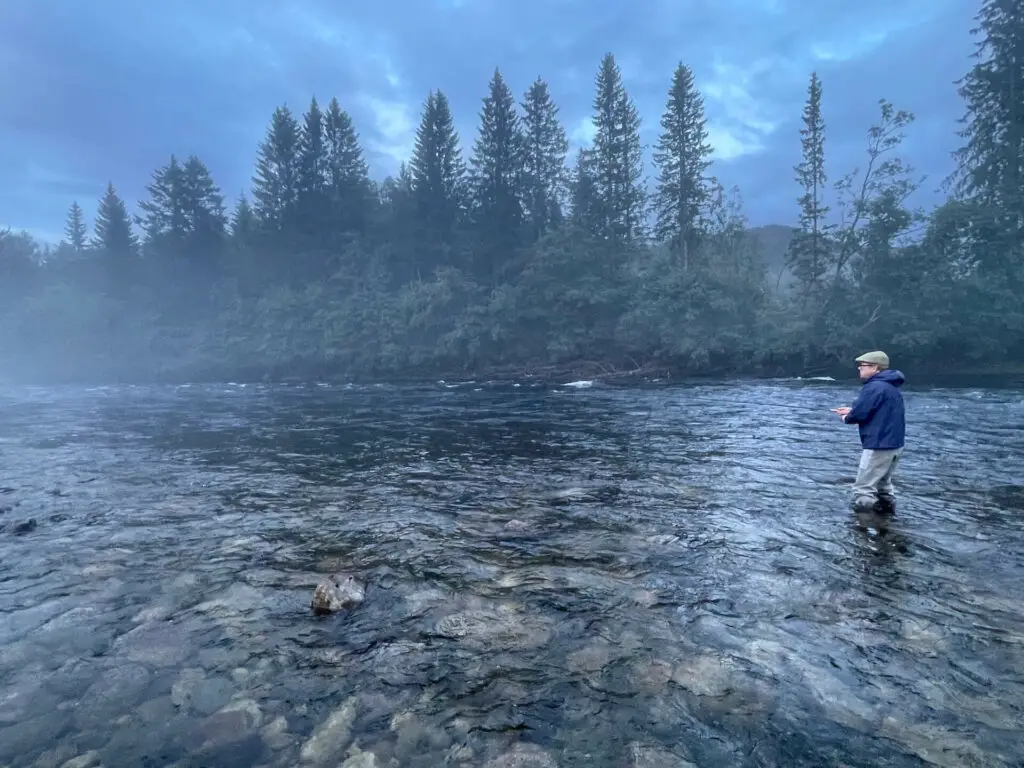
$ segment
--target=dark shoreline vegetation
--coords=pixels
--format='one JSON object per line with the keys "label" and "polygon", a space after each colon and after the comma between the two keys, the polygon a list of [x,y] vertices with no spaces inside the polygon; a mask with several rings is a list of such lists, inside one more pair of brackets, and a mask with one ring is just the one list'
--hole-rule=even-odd
{"label": "dark shoreline vegetation", "polygon": [[0,233],[0,380],[39,383],[302,379],[375,380],[493,377],[535,372],[601,378],[631,370],[657,375],[797,376],[837,375],[860,350],[883,347],[903,370],[940,373],[952,366],[1018,373],[1010,362],[1024,357],[1024,107],[1013,86],[1024,81],[1020,50],[1024,21],[1006,0],[986,0],[979,13],[978,62],[957,85],[967,107],[946,202],[929,212],[910,209],[906,201],[923,180],[900,159],[901,141],[913,128],[913,116],[881,99],[859,169],[832,169],[828,164],[822,81],[811,75],[801,134],[799,227],[748,227],[739,189],[725,190],[713,176],[702,98],[689,68],[680,64],[671,80],[649,190],[638,129],[641,121],[611,53],[599,63],[593,105],[595,140],[573,158],[546,83],[538,77],[519,102],[495,69],[472,147],[462,144],[444,93],[434,90],[424,104],[413,156],[394,178],[371,181],[353,122],[336,99],[324,109],[314,99],[300,120],[285,106],[276,109],[258,155],[252,189],[228,215],[223,194],[199,157],[175,157],[155,173],[134,217],[111,183],[99,204],[91,237],[80,205],[71,206],[63,243],[50,249],[23,233]]}

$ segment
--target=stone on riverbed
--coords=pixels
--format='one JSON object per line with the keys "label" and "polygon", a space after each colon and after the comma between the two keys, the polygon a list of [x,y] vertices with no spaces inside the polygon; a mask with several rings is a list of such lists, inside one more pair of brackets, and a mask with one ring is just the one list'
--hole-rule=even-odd
{"label": "stone on riverbed", "polygon": [[320,615],[339,611],[359,604],[365,599],[365,588],[349,575],[342,577],[332,577],[324,579],[317,585],[311,603],[311,608],[315,614]]}
{"label": "stone on riverbed", "polygon": [[485,768],[556,768],[557,764],[551,756],[543,749],[531,743],[516,743],[508,750],[488,762]]}
{"label": "stone on riverbed", "polygon": [[317,765],[328,765],[333,760],[337,765],[337,760],[350,738],[351,727],[356,717],[356,701],[354,697],[347,700],[315,729],[300,751],[301,763]]}

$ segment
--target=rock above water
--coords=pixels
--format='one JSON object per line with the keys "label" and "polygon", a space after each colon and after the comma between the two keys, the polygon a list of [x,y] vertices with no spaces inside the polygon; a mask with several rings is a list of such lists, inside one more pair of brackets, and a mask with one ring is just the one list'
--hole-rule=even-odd
{"label": "rock above water", "polygon": [[310,606],[316,615],[326,614],[352,607],[361,603],[365,597],[365,588],[351,576],[324,578],[316,587]]}

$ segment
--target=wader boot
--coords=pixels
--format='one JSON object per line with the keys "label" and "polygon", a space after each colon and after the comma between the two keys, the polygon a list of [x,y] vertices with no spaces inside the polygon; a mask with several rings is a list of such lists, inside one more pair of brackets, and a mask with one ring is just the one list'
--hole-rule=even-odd
{"label": "wader boot", "polygon": [[904,448],[888,450],[863,450],[858,469],[858,474],[853,487],[852,496],[852,506],[856,512],[874,512],[891,515],[895,513],[895,500],[892,479]]}

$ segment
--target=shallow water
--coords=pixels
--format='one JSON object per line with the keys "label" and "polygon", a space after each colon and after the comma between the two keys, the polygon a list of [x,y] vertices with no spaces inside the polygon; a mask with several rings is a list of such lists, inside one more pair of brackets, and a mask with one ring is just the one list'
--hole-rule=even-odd
{"label": "shallow water", "polygon": [[[777,382],[616,389],[477,383],[423,387],[219,386],[0,390],[0,766],[143,766],[664,766],[1012,766],[1024,756],[1024,483],[1024,399],[1020,390],[907,390],[909,445],[897,476],[898,515],[884,533],[858,525],[846,503],[857,456],[856,428],[843,426],[827,409],[851,400],[856,382]],[[366,601],[350,612],[314,618],[308,604],[320,575],[351,572],[366,583]]]}

